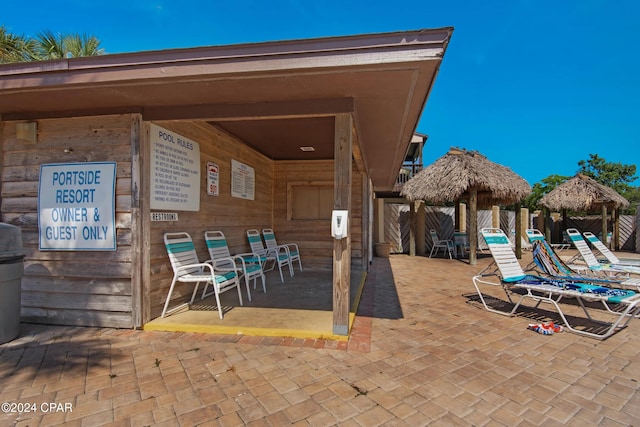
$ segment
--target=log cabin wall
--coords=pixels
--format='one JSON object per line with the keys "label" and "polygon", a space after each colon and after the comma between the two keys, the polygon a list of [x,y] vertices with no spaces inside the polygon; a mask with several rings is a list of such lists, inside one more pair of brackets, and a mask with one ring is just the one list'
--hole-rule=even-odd
{"label": "log cabin wall", "polygon": [[[316,161],[276,161],[274,165],[273,228],[279,243],[293,242],[298,243],[304,268],[331,270],[333,266],[333,239],[331,235],[331,212],[333,208],[334,160],[318,160]],[[352,267],[363,268],[367,263],[363,261],[362,232],[362,201],[363,197],[362,176],[354,163],[352,182],[352,209],[350,213],[350,222],[352,257]],[[300,196],[308,198],[300,203]]]}
{"label": "log cabin wall", "polygon": [[[162,121],[153,123],[197,142],[200,147],[201,175],[200,212],[179,211],[177,222],[150,222],[150,264],[151,279],[143,295],[149,299],[142,304],[149,308],[144,319],[148,321],[160,315],[172,278],[172,272],[163,241],[164,232],[183,231],[188,232],[192,238],[201,261],[208,259],[208,253],[204,240],[204,232],[208,230],[218,230],[224,233],[232,254],[250,251],[246,233],[247,229],[254,228],[259,230],[272,227],[271,220],[273,177],[273,161],[245,145],[220,129],[204,123]],[[255,176],[255,200],[247,200],[231,196],[231,162],[232,158],[254,168]],[[206,190],[206,162],[216,163],[219,167],[219,196],[209,196]],[[187,300],[191,295],[193,284],[183,286],[175,285],[171,305]]]}
{"label": "log cabin wall", "polygon": [[[0,160],[0,221],[21,227],[26,255],[22,291],[22,320],[50,324],[128,328],[139,326],[160,315],[172,275],[163,241],[163,233],[170,231],[190,232],[202,261],[208,258],[203,234],[207,229],[224,231],[232,253],[249,252],[246,229],[273,228],[279,241],[299,243],[305,269],[332,269],[332,239],[330,235],[330,215],[322,219],[292,219],[292,195],[295,190],[308,185],[329,188],[330,202],[333,202],[333,161],[272,161],[223,131],[204,123],[159,121],[155,124],[198,142],[200,146],[201,174],[200,212],[181,211],[177,222],[150,222],[148,186],[150,165],[132,164],[132,158],[143,163],[149,161],[148,145],[138,143],[137,115],[117,115],[71,118],[43,119],[37,121],[37,142],[33,144],[16,139],[16,122],[0,122],[2,153]],[[40,251],[38,247],[38,193],[40,165],[54,163],[116,161],[116,217],[117,251]],[[351,219],[352,261],[354,267],[362,266],[362,178],[354,166]],[[231,197],[231,158],[246,164],[255,169],[255,201]],[[132,168],[141,170],[142,195],[147,208],[140,211],[140,224],[133,224],[132,207]],[[220,167],[218,196],[209,196],[206,191],[206,165],[210,160]],[[138,237],[140,249],[132,250],[132,231],[145,228],[148,239]],[[192,285],[175,289],[176,303],[190,296]],[[148,274],[139,282],[133,280],[136,268]],[[133,145],[142,147],[139,158]],[[142,307],[142,313],[136,313],[136,307]]]}
{"label": "log cabin wall", "polygon": [[[131,115],[111,115],[91,117],[47,119],[37,120],[37,142],[27,142],[16,138],[16,122],[3,122],[1,140],[3,152],[0,177],[1,191],[1,221],[18,226],[22,229],[23,245],[26,252],[24,276],[22,282],[22,303],[21,316],[23,321],[54,324],[113,327],[132,327],[131,241]],[[38,194],[40,165],[53,163],[116,161],[115,213],[117,251],[40,251],[38,239]]]}

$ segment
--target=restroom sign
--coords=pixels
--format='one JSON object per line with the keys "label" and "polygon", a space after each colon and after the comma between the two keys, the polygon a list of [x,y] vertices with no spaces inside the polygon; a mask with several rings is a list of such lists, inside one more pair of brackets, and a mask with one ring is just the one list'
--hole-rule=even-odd
{"label": "restroom sign", "polygon": [[116,162],[89,162],[85,163],[51,164],[41,165],[38,198],[39,250],[78,251],[116,251],[115,208],[115,186]]}

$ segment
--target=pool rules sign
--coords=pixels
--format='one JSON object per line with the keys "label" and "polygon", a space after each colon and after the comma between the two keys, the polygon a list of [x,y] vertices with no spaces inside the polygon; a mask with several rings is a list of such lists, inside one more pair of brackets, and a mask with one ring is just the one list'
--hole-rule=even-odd
{"label": "pool rules sign", "polygon": [[116,249],[115,210],[115,188],[116,162],[89,162],[85,163],[51,164],[41,165],[38,198],[39,250],[76,251],[112,251]]}

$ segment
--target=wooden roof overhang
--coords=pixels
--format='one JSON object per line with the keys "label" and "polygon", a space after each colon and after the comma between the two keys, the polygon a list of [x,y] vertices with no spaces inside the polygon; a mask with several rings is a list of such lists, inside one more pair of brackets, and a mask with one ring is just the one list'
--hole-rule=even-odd
{"label": "wooden roof overhang", "polygon": [[[354,158],[371,178],[374,191],[387,191],[392,189],[437,74],[453,29],[447,28],[354,36],[129,53],[41,62],[0,65],[0,117],[4,120],[21,120],[134,112],[142,114],[143,120],[177,120],[204,121],[223,129],[274,160],[309,159],[332,159],[334,155],[334,119],[337,114],[350,113],[354,121]],[[314,146],[315,152],[302,152],[299,146]]]}

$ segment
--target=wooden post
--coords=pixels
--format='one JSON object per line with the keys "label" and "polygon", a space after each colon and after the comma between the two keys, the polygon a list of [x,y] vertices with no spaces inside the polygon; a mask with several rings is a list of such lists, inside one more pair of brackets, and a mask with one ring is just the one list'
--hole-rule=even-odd
{"label": "wooden post", "polygon": [[425,235],[426,236],[425,218],[426,214],[425,205],[424,201],[419,201],[417,210],[416,243],[416,255],[426,255]]}
{"label": "wooden post", "polygon": [[140,114],[132,114],[130,129],[131,157],[131,249],[133,254],[139,254],[139,260],[133,263],[131,282],[132,302],[132,322],[134,327],[140,327],[151,319],[150,286],[150,245],[149,182],[151,167],[148,156],[150,151],[149,125],[144,123]]}
{"label": "wooden post", "polygon": [[417,205],[420,201],[414,201],[409,203],[410,226],[409,237],[409,256],[416,256],[416,247],[417,225]]}
{"label": "wooden post", "polygon": [[607,240],[608,229],[607,216],[607,207],[605,203],[603,201],[602,206],[602,233],[601,238],[605,246],[609,247],[609,244]]}
{"label": "wooden post", "polygon": [[459,221],[459,231],[464,232],[468,231],[467,230],[467,211],[466,207],[467,207],[465,203],[460,203],[458,204],[459,208],[459,212],[460,216]]}
{"label": "wooden post", "polygon": [[515,237],[514,235],[515,243],[516,255],[517,259],[522,259],[522,215],[521,206],[520,202],[516,202],[515,205]]}
{"label": "wooden post", "polygon": [[[342,113],[335,116],[334,163],[334,210],[348,210],[351,217],[352,157],[352,116],[348,113]],[[348,335],[349,317],[350,287],[351,253],[350,226],[347,230],[347,237],[342,239],[334,239],[333,246],[333,333],[337,335]]]}
{"label": "wooden post", "polygon": [[495,228],[500,228],[500,208],[501,207],[493,205],[495,206],[492,206],[492,227]]}
{"label": "wooden post", "polygon": [[529,209],[527,208],[521,208],[521,221],[520,219],[521,225],[521,237],[525,242],[529,240],[528,239],[526,235],[526,229],[530,228],[530,220]]}
{"label": "wooden post", "polygon": [[371,180],[364,174],[362,174],[362,214],[361,219],[362,227],[361,231],[362,235],[362,271],[368,271],[368,266],[372,258],[372,250],[373,246],[372,241],[372,205],[373,201],[372,199],[373,195],[371,189]]}
{"label": "wooden post", "polygon": [[551,235],[551,221],[550,212],[549,208],[545,207],[544,209],[543,207],[544,217],[544,232],[545,238],[548,242],[552,242]]}
{"label": "wooden post", "polygon": [[376,198],[376,225],[375,223],[376,230],[376,239],[374,243],[385,243],[385,229],[384,225],[385,225],[384,217],[385,203],[384,198]]}
{"label": "wooden post", "polygon": [[470,244],[469,263],[471,265],[477,265],[478,232],[477,211],[477,189],[474,188],[470,190],[470,196],[469,200],[470,208],[470,215],[469,246]]}
{"label": "wooden post", "polygon": [[614,208],[613,211],[613,242],[612,242],[614,250],[619,251],[620,249],[620,208]]}

